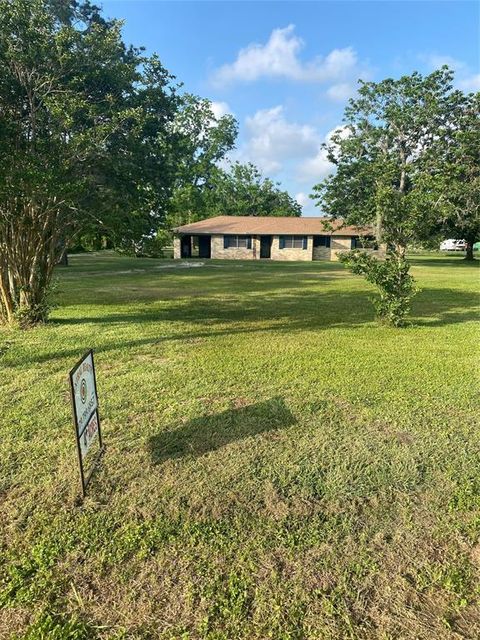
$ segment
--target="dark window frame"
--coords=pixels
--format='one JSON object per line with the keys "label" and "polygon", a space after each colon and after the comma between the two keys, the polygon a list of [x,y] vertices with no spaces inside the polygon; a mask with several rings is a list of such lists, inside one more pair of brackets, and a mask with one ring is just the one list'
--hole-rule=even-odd
{"label": "dark window frame", "polygon": [[351,238],[351,249],[365,249],[378,250],[378,243],[374,236],[356,236]]}
{"label": "dark window frame", "polygon": [[[252,247],[252,235],[232,234],[223,234],[224,244],[224,249],[246,249],[250,250]],[[245,243],[240,244],[240,240],[245,240]]]}
{"label": "dark window frame", "polygon": [[[299,249],[306,250],[308,245],[308,236],[304,235],[279,235],[279,249]],[[297,242],[297,246],[295,246],[295,242]],[[289,243],[292,246],[288,246]]]}

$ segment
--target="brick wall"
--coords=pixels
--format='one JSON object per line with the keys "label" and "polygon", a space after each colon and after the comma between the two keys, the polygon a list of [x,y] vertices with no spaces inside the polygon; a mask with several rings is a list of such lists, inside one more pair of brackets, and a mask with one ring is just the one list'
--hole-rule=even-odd
{"label": "brick wall", "polygon": [[351,249],[351,237],[341,236],[331,236],[331,260],[335,261],[339,260],[337,254],[341,252],[347,251]]}
{"label": "brick wall", "polygon": [[307,242],[307,249],[290,249],[286,248],[282,249],[279,248],[279,236],[277,235],[273,237],[271,251],[271,259],[281,261],[307,261],[312,260],[313,244],[313,237],[308,235]]}
{"label": "brick wall", "polygon": [[176,236],[175,235],[173,243],[174,253],[174,259],[179,259],[181,256],[181,244],[180,237]]}
{"label": "brick wall", "polygon": [[[351,238],[344,236],[332,236],[331,241],[331,260],[338,260],[337,254],[340,252],[347,251],[351,249]],[[378,250],[370,249],[361,249],[361,250],[381,259],[384,258],[386,249],[386,244],[380,245]]]}
{"label": "brick wall", "polygon": [[[350,250],[351,246],[351,238],[347,236],[331,236],[331,248],[323,247],[317,247],[313,248],[313,237],[308,235],[307,244],[307,249],[279,249],[279,236],[277,235],[272,238],[271,256],[271,260],[286,261],[330,260],[338,260],[337,253]],[[240,260],[260,259],[260,237],[252,237],[252,248],[232,248],[224,249],[224,244],[223,235],[211,235],[211,257],[218,259],[236,259]],[[174,237],[174,258],[177,259],[181,257],[181,242],[180,237]],[[380,258],[384,257],[385,253],[385,245],[381,245],[378,251],[367,249],[363,250]]]}
{"label": "brick wall", "polygon": [[314,247],[313,250],[313,260],[331,260],[331,249],[328,247],[321,246],[319,247]]}
{"label": "brick wall", "polygon": [[[215,259],[233,259],[244,260],[253,259],[253,238],[252,241],[252,249],[242,248],[224,248],[224,242],[223,235],[211,235],[211,257]],[[257,251],[257,256],[259,256],[259,247]]]}

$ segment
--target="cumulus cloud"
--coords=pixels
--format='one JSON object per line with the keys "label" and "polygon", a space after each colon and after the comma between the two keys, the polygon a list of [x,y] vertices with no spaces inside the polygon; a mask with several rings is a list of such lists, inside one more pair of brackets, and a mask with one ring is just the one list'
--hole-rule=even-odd
{"label": "cumulus cloud", "polygon": [[[264,173],[273,176],[279,173],[287,167],[290,175],[294,175],[299,182],[314,184],[334,171],[334,166],[327,157],[327,151],[323,148],[322,143],[332,144],[333,133],[339,133],[342,138],[348,137],[349,133],[348,127],[341,125],[329,131],[326,135],[322,136],[316,128],[308,124],[302,124],[288,120],[283,106],[279,105],[269,109],[258,110],[254,115],[246,118],[244,130],[245,134],[245,141],[238,150],[231,154],[230,159],[242,162],[251,162],[260,168]],[[304,206],[310,202],[305,193],[301,192],[296,195],[298,202]]]}
{"label": "cumulus cloud", "polygon": [[332,100],[338,102],[345,102],[356,93],[356,84],[349,82],[340,83],[330,86],[326,92],[327,96]]}
{"label": "cumulus cloud", "polygon": [[247,117],[245,124],[246,141],[239,153],[241,161],[251,161],[267,173],[274,174],[281,170],[284,161],[302,158],[314,153],[319,143],[319,135],[313,126],[287,121],[282,105],[271,108],[257,111],[253,116]]}
{"label": "cumulus cloud", "polygon": [[232,114],[230,107],[227,102],[219,101],[211,101],[211,107],[212,111],[216,119],[218,119],[228,114]]}
{"label": "cumulus cloud", "polygon": [[459,88],[466,92],[476,92],[480,91],[480,74],[473,74],[458,80],[457,85]]}
{"label": "cumulus cloud", "polygon": [[445,65],[449,66],[452,70],[458,71],[464,69],[466,65],[463,62],[448,55],[444,55],[433,53],[428,54],[424,54],[420,56],[420,59],[424,61],[431,69],[436,69],[440,68]]}
{"label": "cumulus cloud", "polygon": [[253,43],[240,50],[235,61],[229,64],[223,65],[214,72],[212,79],[217,86],[223,86],[236,81],[250,82],[266,77],[287,79],[304,82],[326,82],[351,76],[358,66],[357,53],[350,47],[333,50],[324,57],[319,56],[305,62],[301,60],[299,55],[304,46],[303,40],[294,33],[294,24],[283,28],[274,29],[265,44]]}
{"label": "cumulus cloud", "polygon": [[306,159],[300,166],[299,179],[304,182],[314,182],[323,179],[333,171],[334,166],[328,159],[326,149],[320,149],[314,157]]}
{"label": "cumulus cloud", "polygon": [[[326,149],[319,144],[315,155],[304,160],[300,165],[298,179],[304,182],[316,182],[323,179],[334,171],[335,166],[328,158]],[[332,145],[332,138],[335,133],[339,134],[342,139],[346,138],[350,133],[348,127],[342,125],[333,129],[327,133],[323,141],[328,145]]]}

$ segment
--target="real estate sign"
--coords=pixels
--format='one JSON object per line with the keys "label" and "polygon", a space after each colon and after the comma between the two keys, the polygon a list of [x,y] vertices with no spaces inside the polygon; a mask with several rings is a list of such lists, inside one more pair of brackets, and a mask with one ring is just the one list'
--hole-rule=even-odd
{"label": "real estate sign", "polygon": [[[69,375],[72,408],[81,480],[82,492],[84,496],[86,488],[102,449],[102,441],[98,408],[98,399],[93,351],[89,350],[80,360],[71,371]],[[92,446],[98,439],[98,453],[86,476],[84,467],[84,460]]]}

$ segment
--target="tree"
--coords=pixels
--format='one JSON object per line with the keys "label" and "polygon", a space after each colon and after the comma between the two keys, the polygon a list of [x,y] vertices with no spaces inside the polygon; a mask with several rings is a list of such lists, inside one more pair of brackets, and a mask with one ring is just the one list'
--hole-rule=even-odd
{"label": "tree", "polygon": [[416,73],[396,80],[387,79],[379,83],[361,82],[357,98],[350,101],[345,111],[345,126],[334,135],[328,149],[329,158],[336,166],[336,173],[314,187],[314,196],[325,212],[333,218],[343,218],[347,224],[374,225],[378,242],[387,243],[387,267],[380,269],[375,258],[367,260],[357,252],[351,252],[342,257],[345,263],[363,274],[378,286],[382,292],[389,291],[384,303],[377,310],[381,318],[397,325],[404,324],[414,289],[405,255],[407,244],[420,238],[427,237],[439,220],[433,201],[434,194],[426,189],[423,178],[437,140],[452,130],[457,114],[451,107],[458,102],[462,94],[451,89],[453,74],[445,67],[427,76]]}
{"label": "tree", "polygon": [[263,178],[259,170],[251,163],[243,164],[236,162],[231,165],[230,171],[221,171],[216,174],[212,186],[207,195],[207,207],[210,215],[267,216],[301,216],[301,206],[290,196],[288,192],[280,189],[279,183],[274,183],[270,178]]}
{"label": "tree", "polygon": [[218,118],[214,116],[211,101],[186,93],[182,98],[174,123],[175,143],[172,148],[176,170],[173,196],[169,204],[169,219],[172,227],[207,217],[206,205],[207,201],[206,195],[221,172],[219,165],[226,155],[234,146],[238,130],[238,126],[234,117],[228,114]]}
{"label": "tree", "polygon": [[466,95],[456,94],[451,97],[451,111],[456,116],[451,128],[436,140],[428,155],[427,169],[421,176],[423,190],[431,200],[434,193],[435,208],[439,215],[438,230],[443,236],[465,239],[467,244],[466,259],[473,260],[473,245],[480,237],[480,93]]}
{"label": "tree", "polygon": [[0,317],[4,321],[31,325],[46,319],[48,311],[47,294],[54,266],[69,241],[83,233],[100,232],[125,242],[151,230],[164,214],[174,177],[171,149],[174,143],[172,123],[178,106],[178,99],[170,76],[156,57],[147,58],[137,49],[125,46],[121,38],[119,21],[106,21],[89,1],[4,0],[0,14],[0,220]]}

